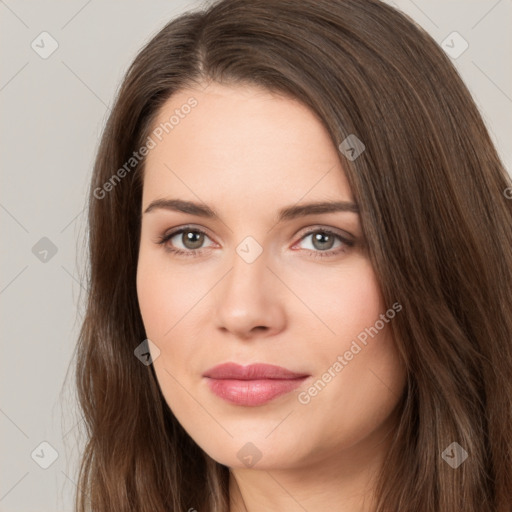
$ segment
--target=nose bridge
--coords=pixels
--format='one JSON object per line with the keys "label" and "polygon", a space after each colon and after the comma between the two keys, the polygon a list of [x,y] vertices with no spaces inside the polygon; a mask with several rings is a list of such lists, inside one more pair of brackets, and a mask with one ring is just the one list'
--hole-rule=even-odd
{"label": "nose bridge", "polygon": [[266,275],[269,271],[267,268],[268,258],[262,247],[258,251],[253,242],[247,241],[242,241],[236,248],[231,260],[231,271],[228,275],[226,281],[226,293],[234,295],[238,301],[244,298],[245,293],[254,297],[260,294],[265,294],[265,286],[269,283]]}

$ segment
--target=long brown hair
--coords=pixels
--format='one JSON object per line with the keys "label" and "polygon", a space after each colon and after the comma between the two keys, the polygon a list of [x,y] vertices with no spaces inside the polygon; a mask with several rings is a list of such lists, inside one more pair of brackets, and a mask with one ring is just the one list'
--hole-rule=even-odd
{"label": "long brown hair", "polygon": [[[193,507],[200,511],[227,512],[229,469],[213,460],[198,447],[173,416],[162,395],[152,366],[144,366],[134,355],[134,350],[146,337],[137,301],[136,280],[140,225],[143,158],[124,173],[116,173],[146,141],[160,108],[175,91],[211,80],[232,85],[255,84],[301,101],[319,116],[336,146],[352,133],[365,144],[365,151],[355,159],[339,154],[358,206],[369,253],[386,303],[400,302],[404,310],[393,322],[395,340],[407,372],[407,384],[400,404],[401,416],[378,487],[378,511],[467,512],[509,512],[512,501],[512,203],[505,192],[511,184],[473,100],[450,61],[432,38],[405,15],[376,0],[224,0],[172,20],[142,49],[127,72],[104,131],[94,168],[89,199],[89,290],[86,313],[77,347],[76,386],[86,425],[87,441],[81,462],[76,504],[78,512],[186,511]],[[469,454],[457,469],[444,462],[442,452],[455,441]]]}

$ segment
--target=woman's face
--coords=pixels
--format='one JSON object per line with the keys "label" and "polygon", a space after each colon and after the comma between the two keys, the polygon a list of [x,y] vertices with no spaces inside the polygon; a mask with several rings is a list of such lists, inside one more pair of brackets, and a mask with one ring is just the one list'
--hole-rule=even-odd
{"label": "woman's face", "polygon": [[[376,276],[363,247],[363,234],[358,213],[335,146],[314,114],[295,100],[273,95],[257,87],[223,86],[213,83],[204,90],[182,90],[169,100],[159,114],[146,163],[143,189],[141,242],[137,276],[138,299],[147,336],[151,342],[154,368],[162,391],[172,412],[196,443],[215,460],[229,467],[294,468],[337,459],[343,454],[366,459],[394,426],[392,413],[404,388],[404,373],[394,345],[391,326],[402,306],[383,303]],[[338,208],[312,207],[316,203],[338,203]],[[242,368],[253,364],[278,366],[285,370],[262,366]],[[239,366],[214,367],[231,362]]]}

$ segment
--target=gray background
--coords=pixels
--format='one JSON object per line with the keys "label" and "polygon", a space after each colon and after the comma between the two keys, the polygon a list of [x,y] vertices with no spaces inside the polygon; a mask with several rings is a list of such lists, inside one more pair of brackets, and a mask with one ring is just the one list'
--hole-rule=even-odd
{"label": "gray background", "polygon": [[[1,444],[0,512],[69,511],[73,508],[81,423],[74,396],[72,358],[83,308],[79,305],[85,291],[80,282],[84,267],[83,248],[86,190],[99,137],[115,92],[126,69],[140,47],[172,17],[203,2],[167,1],[46,1],[0,0],[0,33],[2,53],[0,80],[2,174],[1,178],[0,217],[3,240],[0,297],[3,319],[1,326],[2,343],[0,413]],[[511,168],[512,78],[511,0],[462,0],[456,1],[398,0],[389,2],[410,15],[440,44],[455,30],[470,44],[466,51],[453,60],[474,97],[509,172]],[[38,52],[49,51],[51,42],[48,36],[39,36],[45,30],[58,44],[58,49],[45,60],[31,46],[34,40]],[[47,441],[58,456],[46,470],[41,467],[52,462],[52,449],[41,442]],[[451,39],[447,42],[460,51],[461,41]]]}

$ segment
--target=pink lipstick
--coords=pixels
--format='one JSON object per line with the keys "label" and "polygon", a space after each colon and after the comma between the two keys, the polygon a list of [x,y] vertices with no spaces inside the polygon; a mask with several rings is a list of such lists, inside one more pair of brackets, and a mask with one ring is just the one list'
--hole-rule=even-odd
{"label": "pink lipstick", "polygon": [[309,375],[307,374],[294,372],[278,366],[260,363],[243,366],[233,363],[224,363],[211,368],[203,374],[211,391],[222,399],[234,404],[244,406],[257,406],[262,405],[300,386]]}

